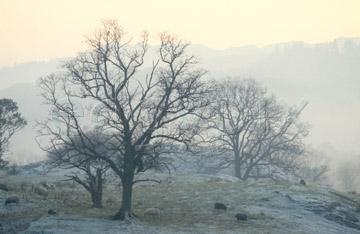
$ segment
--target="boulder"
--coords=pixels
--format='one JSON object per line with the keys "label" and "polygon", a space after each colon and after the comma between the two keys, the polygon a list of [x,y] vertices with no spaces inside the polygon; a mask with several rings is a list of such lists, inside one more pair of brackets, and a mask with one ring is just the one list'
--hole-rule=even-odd
{"label": "boulder", "polygon": [[0,184],[0,190],[8,191],[8,189],[6,185],[4,184]]}
{"label": "boulder", "polygon": [[217,209],[226,211],[227,209],[226,205],[222,203],[215,203],[214,208]]}
{"label": "boulder", "polygon": [[243,220],[241,221],[246,221],[247,220],[247,216],[248,215],[239,213],[235,215],[235,217],[238,221]]}
{"label": "boulder", "polygon": [[55,215],[57,213],[55,211],[50,209],[49,211],[48,209],[48,214],[51,215]]}
{"label": "boulder", "polygon": [[18,204],[19,202],[19,197],[15,196],[11,196],[10,198],[9,196],[5,202],[5,205],[7,205],[11,203],[15,203]]}

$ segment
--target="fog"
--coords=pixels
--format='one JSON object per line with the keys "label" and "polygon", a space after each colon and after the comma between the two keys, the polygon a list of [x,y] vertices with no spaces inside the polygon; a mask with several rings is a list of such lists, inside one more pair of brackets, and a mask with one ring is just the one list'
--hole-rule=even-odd
{"label": "fog", "polygon": [[[278,99],[282,99],[285,104],[290,107],[296,107],[302,98],[308,103],[297,117],[300,121],[309,123],[311,128],[306,140],[313,148],[324,153],[328,159],[332,168],[337,168],[340,162],[348,160],[357,160],[360,153],[359,138],[360,140],[360,95],[359,91],[360,83],[360,68],[357,63],[360,58],[360,38],[339,38],[330,43],[308,44],[301,42],[292,42],[270,45],[260,48],[251,45],[238,48],[231,48],[224,50],[214,50],[201,45],[191,45],[190,52],[196,55],[200,61],[200,66],[208,71],[207,77],[216,79],[225,77],[254,78],[263,84],[269,93],[275,94]],[[47,116],[47,108],[43,105],[36,82],[40,77],[58,71],[62,62],[68,58],[54,60],[16,64],[11,67],[4,67],[0,69],[0,97],[10,98],[18,102],[20,111],[28,121],[28,125],[11,139],[10,158],[14,163],[23,164],[44,159],[44,154],[38,147],[34,138],[36,134],[34,127],[35,121],[43,119]],[[154,50],[147,58],[151,62]]]}
{"label": "fog", "polygon": [[[284,100],[290,106],[297,105],[302,98],[309,102],[300,115],[300,120],[309,122],[313,127],[308,138],[310,144],[318,145],[324,142],[329,142],[335,149],[352,154],[360,152],[358,141],[360,137],[360,93],[358,93],[360,68],[357,63],[360,57],[360,38],[340,38],[330,43],[308,44],[301,42],[293,42],[271,45],[260,48],[253,46],[247,46],[222,50],[213,50],[200,45],[192,45],[189,50],[198,57],[203,68],[209,71],[208,75],[212,78],[220,78],[228,76],[245,78],[250,77],[258,80],[265,86],[269,92]],[[0,78],[1,82],[0,91],[0,96],[12,98],[19,103],[20,109],[31,124],[36,118],[42,116],[42,111],[32,111],[36,108],[40,108],[39,104],[42,100],[37,97],[36,82],[39,77],[58,71],[61,62],[65,58],[43,62],[33,62],[6,67],[0,69]],[[25,133],[20,133],[13,139],[20,138]]]}

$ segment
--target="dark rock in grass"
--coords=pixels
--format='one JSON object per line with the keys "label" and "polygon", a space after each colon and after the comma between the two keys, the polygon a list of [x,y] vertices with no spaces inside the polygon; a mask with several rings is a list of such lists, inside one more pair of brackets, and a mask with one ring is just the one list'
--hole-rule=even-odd
{"label": "dark rock in grass", "polygon": [[217,209],[226,211],[227,209],[227,207],[222,203],[215,203],[214,208]]}
{"label": "dark rock in grass", "polygon": [[0,184],[0,190],[8,191],[8,189],[6,185],[4,184]]}
{"label": "dark rock in grass", "polygon": [[246,214],[241,214],[239,213],[235,215],[235,217],[238,221],[243,220],[241,221],[246,221],[248,217],[247,216]]}
{"label": "dark rock in grass", "polygon": [[300,184],[302,185],[306,185],[306,184],[305,180],[300,180]]}
{"label": "dark rock in grass", "polygon": [[57,213],[55,211],[50,209],[49,211],[48,209],[48,214],[51,215],[55,215]]}
{"label": "dark rock in grass", "polygon": [[10,198],[9,196],[5,202],[5,205],[7,205],[11,203],[15,203],[18,204],[19,202],[19,197],[15,196],[11,196]]}

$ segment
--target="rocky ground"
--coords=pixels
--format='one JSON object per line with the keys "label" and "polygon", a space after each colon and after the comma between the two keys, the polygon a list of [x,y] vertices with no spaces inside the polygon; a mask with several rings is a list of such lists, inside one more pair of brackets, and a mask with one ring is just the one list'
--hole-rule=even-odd
{"label": "rocky ground", "polygon": [[[85,190],[70,183],[60,183],[64,172],[60,170],[44,175],[44,169],[38,164],[23,168],[17,175],[9,176],[4,172],[0,175],[0,183],[8,185],[9,191],[0,191],[0,223],[1,233],[136,233],[311,233],[360,233],[360,196],[356,194],[341,193],[334,190],[313,185],[307,185],[283,183],[246,183],[229,176],[185,175],[171,175],[151,172],[143,176],[163,180],[162,184],[150,183],[137,185],[134,189],[133,210],[140,218],[130,223],[110,220],[110,216],[114,214],[119,207],[121,199],[121,189],[114,183],[107,186],[104,192],[104,208],[100,209],[91,208],[90,197]],[[44,181],[57,184],[57,188],[49,192],[48,196],[44,198],[33,193],[30,187]],[[151,207],[158,207],[161,211],[160,218],[145,217],[142,212]],[[4,205],[6,198],[14,194],[20,198],[19,204]],[[214,210],[214,202],[220,202],[226,204],[228,208],[226,212]],[[237,221],[234,216],[238,213],[248,214],[248,221]],[[57,211],[56,215],[50,215],[46,212],[50,209]]]}

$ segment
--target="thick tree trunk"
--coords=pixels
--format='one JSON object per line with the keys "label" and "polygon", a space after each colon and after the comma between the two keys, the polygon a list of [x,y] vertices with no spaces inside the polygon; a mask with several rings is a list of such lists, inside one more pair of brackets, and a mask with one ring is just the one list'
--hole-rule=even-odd
{"label": "thick tree trunk", "polygon": [[132,213],[131,208],[132,197],[133,179],[133,175],[131,176],[129,176],[123,179],[122,184],[123,182],[122,201],[122,202],[120,210],[115,214],[114,219],[117,220],[125,220],[133,217],[137,217]]}
{"label": "thick tree trunk", "polygon": [[92,201],[93,203],[92,207],[95,208],[101,208],[103,207],[102,202],[102,191],[94,191],[91,195],[92,197]]}
{"label": "thick tree trunk", "polygon": [[124,162],[124,170],[123,177],[120,177],[121,179],[123,189],[122,192],[122,201],[120,210],[116,213],[113,219],[118,220],[127,220],[133,218],[131,217],[136,217],[132,212],[131,208],[133,183],[135,171],[135,161],[134,163],[135,155],[135,147],[131,147],[131,140],[129,137],[125,143],[125,147],[129,151],[125,153]]}
{"label": "thick tree trunk", "polygon": [[95,208],[101,208],[103,207],[102,203],[103,187],[103,180],[102,173],[100,169],[97,169],[96,174],[96,176],[94,176],[91,178],[89,179],[91,180],[90,191],[92,199],[93,205],[92,207]]}

